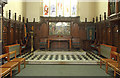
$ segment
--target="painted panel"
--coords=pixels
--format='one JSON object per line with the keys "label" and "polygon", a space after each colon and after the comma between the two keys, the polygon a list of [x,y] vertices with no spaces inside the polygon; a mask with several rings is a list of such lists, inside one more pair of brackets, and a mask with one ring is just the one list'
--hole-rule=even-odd
{"label": "painted panel", "polygon": [[70,35],[70,22],[56,22],[58,23],[54,22],[49,22],[49,35]]}
{"label": "painted panel", "polygon": [[87,27],[87,39],[90,40],[94,40],[95,36],[95,28],[93,27]]}

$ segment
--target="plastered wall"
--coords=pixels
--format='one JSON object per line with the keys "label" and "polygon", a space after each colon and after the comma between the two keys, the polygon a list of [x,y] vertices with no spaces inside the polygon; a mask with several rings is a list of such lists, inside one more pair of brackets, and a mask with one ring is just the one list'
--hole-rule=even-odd
{"label": "plastered wall", "polygon": [[21,1],[22,0],[16,0],[18,1],[12,0],[8,0],[8,4],[5,5],[4,10],[4,17],[8,18],[9,16],[9,10],[11,10],[11,17],[13,20],[16,12],[17,14],[17,18],[18,20],[18,16],[21,15],[22,17],[26,17],[26,13],[25,15],[26,9],[26,3]]}
{"label": "plastered wall", "polygon": [[[14,19],[14,15],[15,11],[17,13],[17,17],[20,15],[22,15],[22,17],[25,16],[23,17],[29,18],[29,22],[32,22],[34,17],[36,20],[36,22],[39,22],[40,16],[44,15],[43,14],[43,2],[42,0],[38,2],[34,2],[33,1],[31,2],[30,2],[26,1],[28,2],[23,2],[20,0],[14,1],[16,0],[8,0],[8,4],[4,7],[4,17],[7,17],[8,19],[8,11],[11,10],[12,12],[12,19]],[[82,22],[85,21],[85,18],[88,18],[88,21],[93,21],[93,17],[100,16],[98,15],[102,14],[102,19],[103,17],[104,12],[108,12],[108,2],[78,2],[77,11],[77,15],[81,17],[80,18]]]}

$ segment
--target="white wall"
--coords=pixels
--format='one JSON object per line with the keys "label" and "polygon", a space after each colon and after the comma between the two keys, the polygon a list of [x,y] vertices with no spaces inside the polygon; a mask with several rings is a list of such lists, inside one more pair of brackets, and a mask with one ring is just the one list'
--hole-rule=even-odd
{"label": "white wall", "polygon": [[104,18],[104,12],[106,12],[106,16],[108,16],[108,2],[96,2],[95,5],[96,9],[95,10],[95,14],[96,16],[100,16],[101,13],[102,16],[102,21]]}
{"label": "white wall", "polygon": [[79,17],[80,15],[81,21],[85,21],[85,18],[88,18],[88,21],[92,21],[94,16],[95,16],[95,6],[94,8],[95,4],[94,2],[79,2],[78,13]]}
{"label": "white wall", "polygon": [[[29,22],[32,22],[34,17],[38,23],[39,20],[41,15],[42,17],[43,13],[43,4],[42,0],[35,2],[21,2],[21,0],[16,0],[18,1],[14,0],[8,0],[8,4],[4,7],[4,16],[8,18],[8,11],[11,10],[12,12],[12,19],[14,19],[14,15],[15,11],[17,13],[17,17],[20,15],[25,16],[23,17],[29,18]],[[88,18],[88,21],[92,21],[93,19],[93,17],[99,16],[101,13],[103,18],[104,11],[105,13],[106,11],[108,15],[108,2],[78,2],[78,8],[77,13],[79,17],[80,15],[81,21],[85,21],[85,18]]]}
{"label": "white wall", "polygon": [[8,18],[9,16],[9,10],[11,10],[11,18],[14,19],[14,16],[16,12],[17,14],[17,18],[18,20],[18,16],[21,15],[23,17],[24,16],[25,17],[26,16],[25,12],[26,8],[26,4],[25,6],[26,3],[21,1],[22,0],[16,0],[18,1],[12,0],[8,0],[8,4],[5,5],[4,10],[4,17]]}
{"label": "white wall", "polygon": [[[86,17],[87,19],[88,17],[88,21],[92,21],[92,20],[95,15],[95,7],[93,6],[95,6],[94,2],[79,2],[78,4],[78,8],[77,12],[78,16],[82,17],[81,18],[81,21],[84,21]],[[30,19],[28,20],[32,22],[34,17],[35,19],[36,17],[36,21],[39,21],[39,17],[43,15],[43,3],[41,2],[26,2],[26,17]]]}
{"label": "white wall", "polygon": [[33,20],[34,17],[38,23],[41,13],[42,15],[42,10],[39,8],[42,8],[41,4],[38,2],[27,2],[26,5],[26,18],[29,18],[29,22],[32,22]]}

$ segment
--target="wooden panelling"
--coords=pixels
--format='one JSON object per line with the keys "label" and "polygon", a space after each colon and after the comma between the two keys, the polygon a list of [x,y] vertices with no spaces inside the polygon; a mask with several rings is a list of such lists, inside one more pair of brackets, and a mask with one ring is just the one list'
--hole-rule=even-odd
{"label": "wooden panelling", "polygon": [[[84,44],[83,41],[83,40],[87,40],[87,31],[86,27],[92,26],[90,27],[94,26],[94,24],[90,22],[78,22],[77,18],[78,19],[79,18],[70,17],[70,20],[69,18],[61,17],[63,18],[53,17],[54,18],[50,17],[41,17],[41,22],[37,23],[38,22],[33,23],[29,23],[29,25],[33,25],[34,23],[34,47],[35,49],[44,48],[49,48],[47,47],[46,46],[46,40],[43,40],[48,38],[50,37],[55,38],[58,36],[49,36],[49,22],[59,22],[57,21],[62,22],[71,22],[70,27],[71,25],[70,29],[71,27],[71,35],[70,35],[72,39],[72,48],[82,48],[83,44]],[[60,42],[56,41],[54,41],[50,43],[51,49],[59,49],[63,48],[64,50],[69,48],[69,42],[65,41],[58,41]],[[62,37],[66,38],[65,37],[67,38],[69,36],[62,36]]]}
{"label": "wooden panelling", "polygon": [[109,45],[116,46],[118,49],[118,53],[120,50],[120,38],[119,40],[120,33],[119,29],[120,25],[119,20],[120,22],[119,16],[120,18],[120,14],[116,14],[116,15],[111,16],[110,15],[109,20],[104,20],[97,23],[96,24],[96,31],[97,29],[96,33],[96,37],[97,41],[100,41],[100,43],[108,44]]}
{"label": "wooden panelling", "polygon": [[3,32],[2,30],[3,34],[2,32],[3,42],[3,47],[10,45],[16,44],[20,44],[21,46],[20,40],[22,40],[23,41],[25,37],[24,34],[24,28],[23,26],[22,28],[23,24],[24,23],[12,20],[8,19],[10,20],[4,18],[3,21]]}
{"label": "wooden panelling", "polygon": [[94,24],[96,25],[96,40],[98,43],[99,39],[99,23]]}
{"label": "wooden panelling", "polygon": [[48,37],[48,33],[49,35],[48,31],[49,27],[48,28],[48,23],[43,23],[40,28],[40,34],[41,32],[40,37]]}
{"label": "wooden panelling", "polygon": [[34,29],[34,48],[35,50],[40,49],[40,34],[41,36],[40,29],[40,25],[39,24],[35,24]]}
{"label": "wooden panelling", "polygon": [[51,42],[50,47],[51,45],[50,49],[53,50],[68,50],[69,46],[68,48],[69,45],[67,41],[53,41],[55,42]]}
{"label": "wooden panelling", "polygon": [[105,44],[106,44],[106,30],[105,21],[104,24],[102,28],[103,32],[102,30],[102,43]]}
{"label": "wooden panelling", "polygon": [[111,39],[111,28],[109,27],[107,27],[106,35],[107,33],[106,37],[108,46],[109,45],[110,45],[112,40]]}
{"label": "wooden panelling", "polygon": [[9,44],[13,44],[14,40],[13,42],[14,38],[14,31],[12,27],[10,29],[10,38],[9,42],[10,40]]}
{"label": "wooden panelling", "polygon": [[83,50],[91,50],[91,47],[90,46],[93,42],[93,40],[83,40]]}
{"label": "wooden panelling", "polygon": [[79,37],[80,36],[79,33],[80,33],[79,26],[77,23],[74,23],[73,25],[72,23],[71,30],[72,37]]}
{"label": "wooden panelling", "polygon": [[15,42],[16,44],[19,40],[19,30],[16,26],[15,33]]}
{"label": "wooden panelling", "polygon": [[103,36],[102,38],[103,33],[103,29],[102,28],[103,24],[104,23],[100,22],[99,27],[99,40],[101,44],[102,42],[102,40]]}
{"label": "wooden panelling", "polygon": [[44,48],[47,49],[47,42],[48,38],[39,38],[41,39],[37,39],[39,40],[39,44],[40,48]]}
{"label": "wooden panelling", "polygon": [[0,41],[0,56],[3,52],[2,51],[2,41]]}
{"label": "wooden panelling", "polygon": [[[7,46],[4,47],[5,53],[8,53],[13,51],[16,51],[16,55],[19,55],[20,53],[20,44],[16,44]],[[11,58],[15,55],[11,55],[10,58]]]}
{"label": "wooden panelling", "polygon": [[2,32],[3,36],[3,42],[4,40],[3,45],[6,46],[7,44],[7,27],[5,25],[3,28],[3,34]]}
{"label": "wooden panelling", "polygon": [[115,26],[113,29],[113,38],[112,36],[113,40],[113,44],[114,46],[118,47],[119,42],[118,35],[118,26]]}
{"label": "wooden panelling", "polygon": [[87,35],[86,32],[87,34],[85,26],[87,24],[83,23],[80,23],[80,25],[79,30],[80,28],[79,32],[80,31],[79,35],[80,39],[80,41],[85,40],[87,39]]}
{"label": "wooden panelling", "polygon": [[[119,35],[118,33],[119,37],[118,39],[119,41],[118,45],[119,44],[118,50],[120,53],[120,22],[118,22],[118,31]],[[120,3],[120,2],[119,1],[119,3]]]}
{"label": "wooden panelling", "polygon": [[72,38],[72,47],[75,48],[82,48],[81,45],[82,45],[82,41],[80,41],[80,38]]}

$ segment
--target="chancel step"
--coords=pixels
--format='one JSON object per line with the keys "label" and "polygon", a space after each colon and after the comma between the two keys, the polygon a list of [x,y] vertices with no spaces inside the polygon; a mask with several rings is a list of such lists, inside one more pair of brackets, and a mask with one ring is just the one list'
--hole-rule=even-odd
{"label": "chancel step", "polygon": [[100,57],[99,56],[91,52],[68,52],[70,53],[66,52],[49,52],[51,51],[47,52],[42,51],[42,52],[27,53],[21,56],[20,58],[25,57],[23,58],[27,58],[26,59],[27,64],[99,64],[100,60],[99,61]]}

